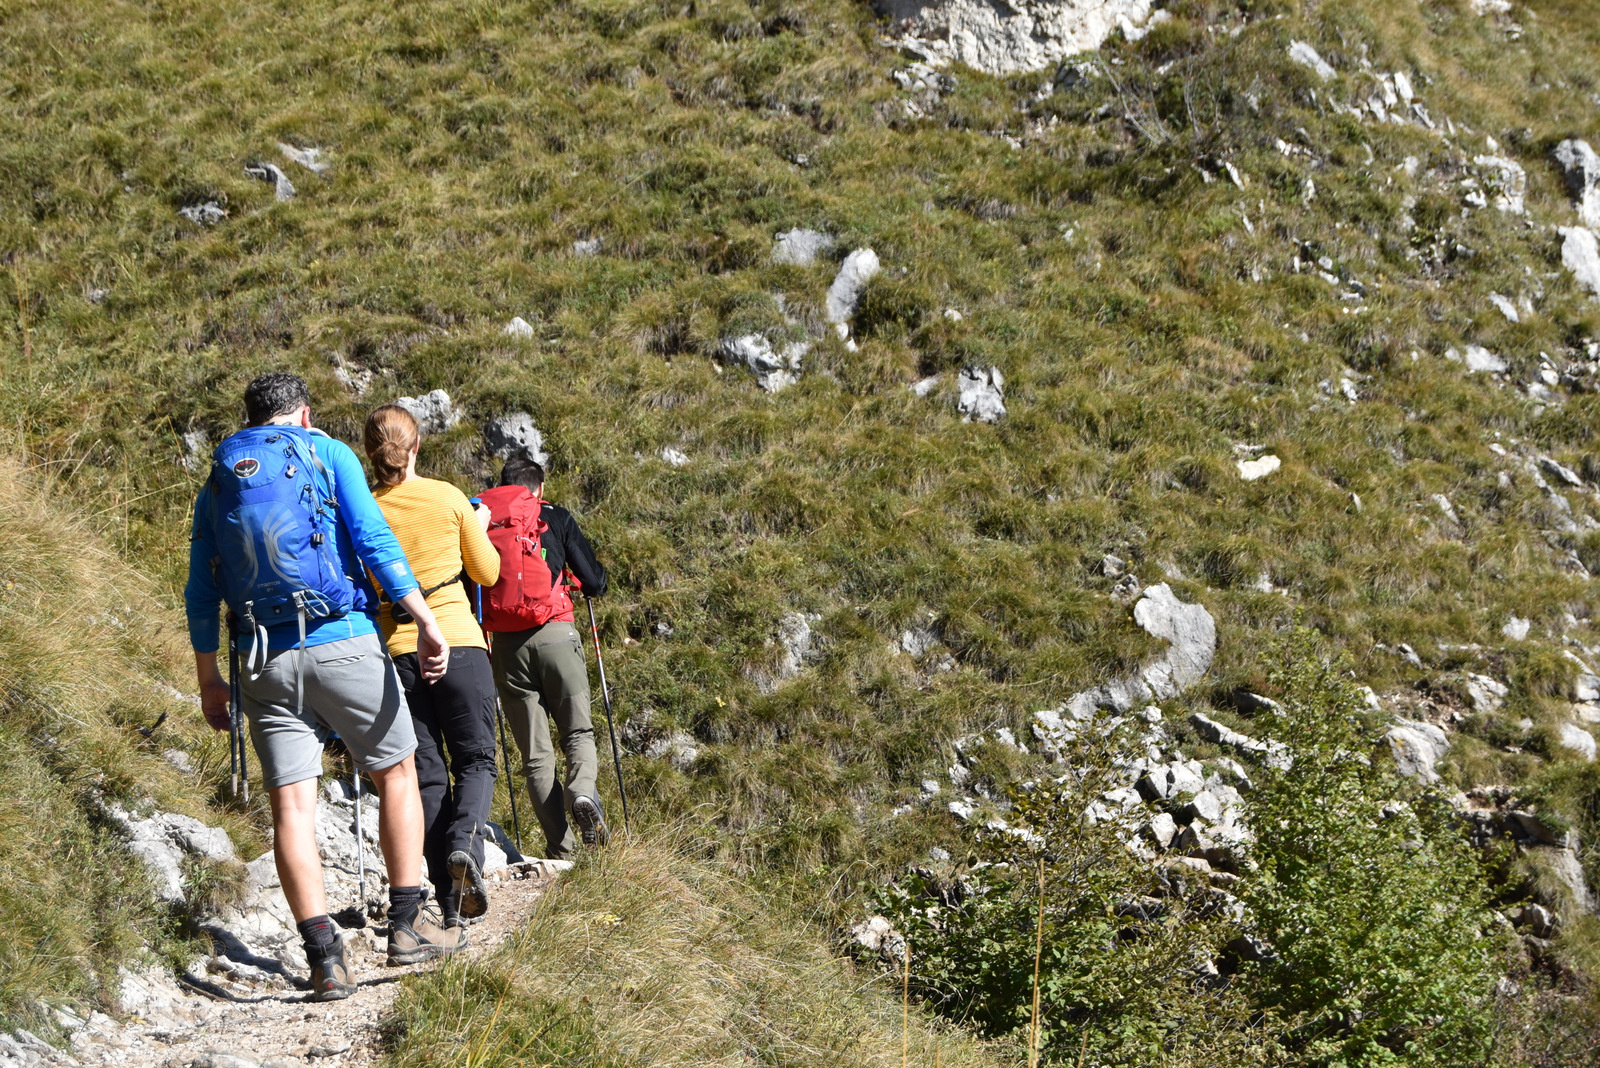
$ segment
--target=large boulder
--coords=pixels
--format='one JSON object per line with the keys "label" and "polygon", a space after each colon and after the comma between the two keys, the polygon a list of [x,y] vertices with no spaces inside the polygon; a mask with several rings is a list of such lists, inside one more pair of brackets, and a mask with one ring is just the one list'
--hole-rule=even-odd
{"label": "large boulder", "polygon": [[1008,4],[991,3],[986,0],[875,0],[878,11],[887,17],[902,46],[919,53],[936,66],[953,60],[983,72],[1000,76],[1044,70],[1068,56],[1095,50],[1118,28],[1138,36],[1138,28],[1152,15],[1152,0],[1015,0]]}
{"label": "large boulder", "polygon": [[1125,713],[1152,700],[1174,698],[1198,682],[1210,667],[1216,648],[1215,620],[1203,606],[1181,602],[1165,582],[1145,590],[1134,608],[1134,621],[1146,632],[1169,643],[1168,648],[1132,675],[1115,679],[1071,696],[1062,710],[1079,722],[1091,718],[1095,709],[1106,708]]}
{"label": "large boulder", "polygon": [[484,425],[484,436],[486,445],[492,454],[503,459],[524,457],[542,465],[548,461],[548,455],[543,446],[543,434],[535,425],[532,416],[526,412],[513,412],[493,419]]}

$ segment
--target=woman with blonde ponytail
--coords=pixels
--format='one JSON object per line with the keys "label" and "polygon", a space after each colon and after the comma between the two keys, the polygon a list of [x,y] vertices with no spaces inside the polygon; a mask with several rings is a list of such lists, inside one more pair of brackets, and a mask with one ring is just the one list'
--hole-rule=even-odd
{"label": "woman with blonde ponytail", "polygon": [[487,912],[487,888],[482,876],[483,844],[496,777],[494,720],[495,688],[484,636],[460,578],[463,572],[479,585],[492,586],[499,578],[499,556],[485,535],[490,513],[481,505],[475,510],[459,489],[447,482],[418,476],[415,469],[422,436],[416,419],[405,408],[388,404],[371,412],[364,427],[364,444],[378,487],[373,493],[403,551],[450,646],[446,675],[431,683],[423,678],[418,664],[416,622],[400,606],[384,602],[378,618],[406,695],[417,738],[416,766],[425,820],[424,853],[447,928]]}

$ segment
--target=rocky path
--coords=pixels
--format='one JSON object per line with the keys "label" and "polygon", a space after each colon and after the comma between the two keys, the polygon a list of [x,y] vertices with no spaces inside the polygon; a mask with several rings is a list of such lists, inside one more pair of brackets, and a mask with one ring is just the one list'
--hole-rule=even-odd
{"label": "rocky path", "polygon": [[[393,968],[385,966],[386,940],[379,927],[346,930],[349,958],[360,989],[347,1000],[324,1004],[308,1001],[308,991],[279,982],[265,983],[218,973],[203,979],[153,972],[124,977],[124,1002],[139,1007],[123,1022],[96,1012],[89,1020],[62,1019],[73,1032],[70,1053],[33,1043],[26,1032],[0,1039],[0,1065],[102,1065],[135,1068],[367,1068],[381,1061],[379,1026],[393,1002],[405,976],[437,966],[432,964]],[[560,873],[546,861],[515,865],[492,878],[492,902],[490,914],[470,928],[468,954],[477,956],[495,948],[524,924],[538,898]]]}

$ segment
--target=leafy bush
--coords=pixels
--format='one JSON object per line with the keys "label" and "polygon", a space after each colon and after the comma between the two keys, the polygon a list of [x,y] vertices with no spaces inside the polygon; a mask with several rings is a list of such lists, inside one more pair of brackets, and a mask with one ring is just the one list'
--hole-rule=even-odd
{"label": "leafy bush", "polygon": [[1409,792],[1387,761],[1369,759],[1367,710],[1342,661],[1330,657],[1314,634],[1303,630],[1287,641],[1283,668],[1274,679],[1281,696],[1271,732],[1290,746],[1295,760],[1288,770],[1263,769],[1249,801],[1258,871],[1240,886],[1259,935],[1272,945],[1277,960],[1258,967],[1257,1003],[1275,1018],[1299,1063],[1322,1065],[1478,1065],[1486,1062],[1496,954],[1488,929],[1487,889],[1477,862],[1441,800],[1425,794],[1394,802]]}
{"label": "leafy bush", "polygon": [[1116,717],[1098,734],[1087,730],[1066,757],[1070,771],[1056,782],[1026,784],[1012,791],[1017,825],[977,833],[976,862],[962,877],[943,880],[921,869],[881,892],[877,903],[910,945],[912,989],[945,1013],[968,1020],[986,1035],[1023,1037],[1030,1027],[1037,926],[1043,918],[1043,951],[1039,959],[1040,1040],[1046,1059],[1069,1064],[1285,1063],[1309,1066],[1478,1066],[1489,1062],[1497,958],[1482,871],[1443,803],[1398,779],[1388,758],[1373,759],[1367,708],[1344,668],[1308,630],[1284,642],[1269,733],[1293,752],[1291,767],[1256,769],[1247,814],[1255,839],[1231,896],[1172,860],[1152,866],[1133,855],[1100,799],[1125,781],[1112,768],[1133,745]]}

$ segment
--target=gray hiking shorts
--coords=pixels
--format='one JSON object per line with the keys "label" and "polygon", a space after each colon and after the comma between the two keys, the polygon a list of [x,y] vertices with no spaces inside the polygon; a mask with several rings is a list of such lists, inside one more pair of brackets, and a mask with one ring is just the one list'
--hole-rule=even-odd
{"label": "gray hiking shorts", "polygon": [[[266,788],[276,788],[321,776],[323,743],[335,731],[365,771],[379,771],[400,763],[417,749],[413,726],[393,664],[379,636],[367,634],[311,647],[269,651],[266,667],[255,680],[241,674],[242,703]],[[296,711],[296,669],[303,671],[303,711]]]}

